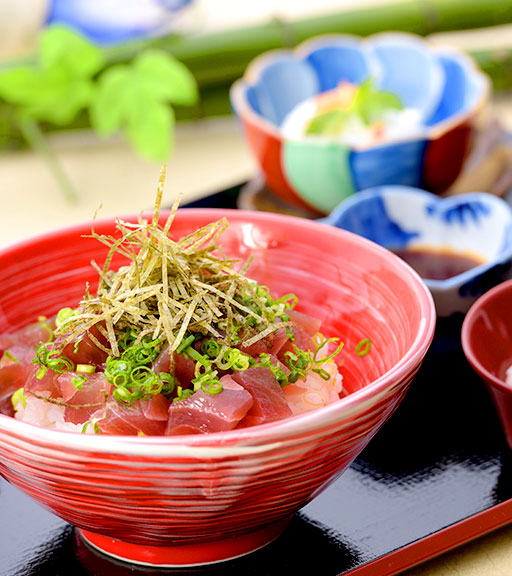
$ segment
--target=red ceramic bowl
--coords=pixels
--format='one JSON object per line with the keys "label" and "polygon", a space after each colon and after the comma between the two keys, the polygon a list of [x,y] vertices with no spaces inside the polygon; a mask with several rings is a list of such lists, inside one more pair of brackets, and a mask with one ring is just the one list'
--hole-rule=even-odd
{"label": "red ceramic bowl", "polygon": [[490,290],[478,299],[465,316],[462,328],[462,344],[464,352],[469,362],[485,383],[494,403],[504,430],[508,444],[512,449],[512,386],[506,384],[506,370],[512,363],[512,280],[508,280]]}
{"label": "red ceramic bowl", "polygon": [[[322,319],[324,334],[343,338],[342,367],[346,396],[324,408],[275,423],[221,433],[175,437],[132,437],[83,435],[46,429],[0,415],[0,471],[4,477],[50,510],[81,530],[82,537],[106,553],[143,564],[179,566],[212,562],[250,552],[277,537],[295,511],[310,501],[348,466],[397,407],[406,392],[433,338],[435,311],[431,295],[419,277],[404,262],[381,247],[351,233],[303,219],[265,213],[222,210],[180,210],[171,229],[176,238],[225,215],[231,224],[221,240],[227,255],[244,259],[252,252],[255,256],[250,275],[278,294],[295,292],[301,300],[298,308]],[[93,239],[80,237],[91,231],[88,224],[41,236],[0,252],[0,331],[14,330],[65,305],[75,305],[82,295],[85,281],[96,278],[89,260],[103,261],[106,248]],[[371,351],[363,358],[354,353],[358,342],[364,338],[371,338]],[[113,233],[112,219],[94,224],[97,233]]]}

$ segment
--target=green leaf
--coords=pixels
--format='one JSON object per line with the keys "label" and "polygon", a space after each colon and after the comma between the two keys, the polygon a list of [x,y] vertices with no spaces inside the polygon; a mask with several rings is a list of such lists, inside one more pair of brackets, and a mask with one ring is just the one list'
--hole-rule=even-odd
{"label": "green leaf", "polygon": [[149,159],[161,162],[168,159],[173,145],[173,128],[175,120],[173,110],[162,103],[156,102],[152,96],[141,91],[130,110],[125,132],[129,140],[139,154]]}
{"label": "green leaf", "polygon": [[101,50],[76,31],[61,25],[47,27],[41,36],[39,50],[39,62],[44,71],[57,68],[65,70],[73,77],[90,77],[99,71],[104,66],[104,58]]}
{"label": "green leaf", "polygon": [[131,91],[131,87],[133,83],[132,71],[127,66],[121,65],[117,65],[104,72],[100,77],[98,84],[98,90],[90,108],[90,115],[93,128],[102,136],[108,136],[113,134],[117,130],[122,128],[124,120],[129,114]]}
{"label": "green leaf", "polygon": [[311,121],[306,130],[306,134],[319,135],[337,135],[342,132],[347,122],[353,114],[349,109],[334,109],[327,112],[316,115]]}
{"label": "green leaf", "polygon": [[13,67],[0,73],[0,95],[8,102],[17,106],[18,112],[32,118],[61,125],[69,124],[80,110],[89,106],[94,93],[92,75],[103,65],[103,58],[99,49],[74,32],[61,26],[47,28],[41,36],[37,65]]}
{"label": "green leaf", "polygon": [[134,68],[140,80],[149,91],[156,97],[176,104],[189,106],[195,104],[198,99],[198,91],[196,82],[194,77],[188,68],[169,54],[159,50],[147,50],[136,58],[134,62]]}
{"label": "green leaf", "polygon": [[17,103],[22,103],[32,98],[39,85],[39,79],[38,75],[32,67],[20,67],[8,68],[0,73],[0,96],[8,102]]}
{"label": "green leaf", "polygon": [[370,79],[361,85],[356,95],[353,106],[356,111],[362,118],[365,123],[370,125],[381,120],[386,113],[391,110],[402,110],[403,108],[401,101],[396,95],[389,92],[381,91],[376,90],[372,79]]}
{"label": "green leaf", "polygon": [[30,116],[37,119],[51,122],[57,125],[64,126],[70,123],[81,109],[86,108],[91,100],[94,92],[94,86],[89,80],[76,80],[75,82],[61,86],[55,85],[48,83],[42,83],[37,100],[27,103],[24,109],[25,113]]}

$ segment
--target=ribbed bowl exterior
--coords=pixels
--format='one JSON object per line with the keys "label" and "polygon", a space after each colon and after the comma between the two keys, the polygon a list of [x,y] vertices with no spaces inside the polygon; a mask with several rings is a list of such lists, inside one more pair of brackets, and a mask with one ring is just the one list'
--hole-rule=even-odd
{"label": "ribbed bowl exterior", "polygon": [[[322,224],[279,215],[221,210],[180,210],[172,229],[176,237],[226,215],[231,223],[223,243],[227,254],[245,259],[251,251],[255,256],[250,275],[279,293],[294,291],[299,297],[302,309],[321,318],[326,336],[340,335],[345,342],[342,370],[347,396],[327,407],[272,424],[217,434],[174,437],[133,437],[86,435],[52,431],[0,415],[0,473],[52,512],[80,528],[128,542],[155,546],[222,539],[251,531],[288,516],[310,501],[350,464],[395,409],[406,392],[432,340],[436,315],[430,294],[418,276],[397,257],[362,238]],[[43,314],[51,314],[64,305],[75,305],[83,293],[84,281],[95,278],[89,260],[101,263],[106,251],[96,240],[80,237],[90,231],[90,224],[61,231],[20,244],[0,253],[3,281],[0,290],[0,331],[16,329]],[[372,339],[372,351],[363,358],[352,352],[364,336]],[[112,233],[113,221],[96,222],[96,233]]]}

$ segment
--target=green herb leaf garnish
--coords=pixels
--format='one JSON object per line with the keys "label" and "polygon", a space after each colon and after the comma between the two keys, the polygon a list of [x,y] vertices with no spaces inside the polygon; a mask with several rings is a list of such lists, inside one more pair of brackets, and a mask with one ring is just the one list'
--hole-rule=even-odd
{"label": "green herb leaf garnish", "polygon": [[341,134],[351,122],[355,122],[370,126],[383,120],[388,112],[392,110],[402,110],[403,106],[399,98],[395,94],[375,89],[374,80],[370,78],[359,86],[350,105],[345,108],[335,108],[316,115],[309,124],[306,130],[306,134],[335,136]]}

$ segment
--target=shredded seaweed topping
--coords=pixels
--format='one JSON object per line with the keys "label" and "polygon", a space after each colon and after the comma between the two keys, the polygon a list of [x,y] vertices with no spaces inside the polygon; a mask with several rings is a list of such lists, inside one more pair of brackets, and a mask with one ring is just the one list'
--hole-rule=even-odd
{"label": "shredded seaweed topping", "polygon": [[[112,357],[120,357],[125,348],[127,335],[136,335],[132,345],[136,346],[149,340],[168,344],[171,353],[190,349],[187,340],[192,333],[214,338],[227,348],[234,344],[248,346],[291,323],[282,320],[285,310],[295,306],[295,296],[289,295],[274,301],[267,290],[244,276],[249,263],[241,266],[239,261],[226,258],[216,241],[229,225],[225,218],[208,224],[179,240],[171,239],[170,232],[179,204],[179,197],[162,227],[159,222],[166,168],[162,166],[152,221],[148,222],[140,217],[137,223],[118,220],[116,224],[117,234],[112,236],[99,234],[93,228],[91,236],[110,248],[102,268],[92,262],[100,277],[96,295],[91,295],[87,288],[83,299],[75,310],[66,309],[58,318],[55,337],[59,337],[62,347],[79,340],[86,334]],[[130,261],[116,271],[110,268],[116,252]],[[108,344],[101,343],[90,331],[95,326]]]}

